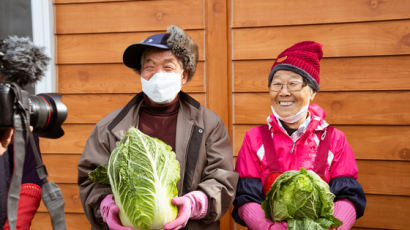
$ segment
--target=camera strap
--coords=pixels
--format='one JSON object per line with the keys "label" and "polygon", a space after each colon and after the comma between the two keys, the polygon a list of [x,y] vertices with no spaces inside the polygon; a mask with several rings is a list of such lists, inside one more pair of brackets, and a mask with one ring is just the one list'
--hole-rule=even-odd
{"label": "camera strap", "polygon": [[23,117],[18,114],[14,114],[14,144],[13,148],[14,152],[14,167],[8,193],[7,208],[7,216],[9,224],[11,230],[16,230],[17,214],[18,202],[19,198],[24,164],[26,145],[25,130],[23,126]]}
{"label": "camera strap", "polygon": [[49,212],[51,218],[52,224],[54,230],[67,230],[66,225],[64,209],[64,205],[65,205],[62,193],[59,187],[54,183],[47,180],[47,176],[48,176],[46,168],[42,161],[42,160],[35,144],[33,133],[29,132],[30,143],[34,153],[36,161],[37,166],[36,167],[37,173],[39,177],[42,182],[42,191],[41,193],[42,199]]}
{"label": "camera strap", "polygon": [[10,230],[16,230],[18,202],[19,198],[24,165],[24,161],[26,153],[26,148],[27,140],[28,138],[34,154],[36,162],[36,170],[40,179],[43,183],[42,188],[42,199],[48,210],[51,217],[53,229],[56,230],[67,230],[66,225],[64,211],[64,202],[61,190],[59,188],[56,184],[47,180],[47,176],[48,176],[46,168],[42,161],[40,154],[35,144],[34,137],[30,130],[27,115],[21,103],[22,96],[19,90],[12,86],[16,98],[14,115],[14,130],[15,128],[14,137],[14,168],[9,188],[7,206],[7,216],[9,222]]}

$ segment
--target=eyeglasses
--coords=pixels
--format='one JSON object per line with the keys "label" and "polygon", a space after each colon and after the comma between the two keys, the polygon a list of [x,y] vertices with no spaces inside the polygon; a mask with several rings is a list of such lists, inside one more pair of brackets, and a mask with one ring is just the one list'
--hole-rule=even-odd
{"label": "eyeglasses", "polygon": [[281,82],[272,82],[270,86],[270,90],[276,92],[277,92],[281,91],[284,86],[285,85],[286,85],[288,90],[291,92],[296,92],[302,90],[302,88],[306,86],[307,85],[305,82],[295,81],[291,81],[286,84],[282,84]]}

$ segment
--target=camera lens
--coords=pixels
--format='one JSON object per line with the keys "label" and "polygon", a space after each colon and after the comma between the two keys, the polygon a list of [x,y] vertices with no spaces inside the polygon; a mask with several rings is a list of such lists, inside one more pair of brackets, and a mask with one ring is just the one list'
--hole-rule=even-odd
{"label": "camera lens", "polygon": [[49,94],[39,94],[35,96],[29,96],[30,112],[30,125],[34,127],[34,132],[38,133],[40,137],[53,138],[58,138],[64,135],[64,131],[61,127],[67,116],[67,108],[60,100],[61,94],[51,93]]}
{"label": "camera lens", "polygon": [[11,93],[10,92],[10,86],[6,84],[0,83],[0,127],[2,128],[7,127],[5,128],[13,127],[13,103],[12,105],[13,98]]}

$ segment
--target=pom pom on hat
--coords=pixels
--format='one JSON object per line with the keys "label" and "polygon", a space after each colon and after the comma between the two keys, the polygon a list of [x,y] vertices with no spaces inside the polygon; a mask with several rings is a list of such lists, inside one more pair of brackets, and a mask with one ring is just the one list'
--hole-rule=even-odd
{"label": "pom pom on hat", "polygon": [[294,44],[290,47],[279,54],[271,69],[268,80],[269,86],[275,72],[279,70],[287,70],[292,71],[302,76],[313,88],[316,92],[319,91],[319,87],[320,79],[319,75],[320,73],[320,63],[319,63],[323,56],[322,45],[319,43],[312,41],[305,41]]}

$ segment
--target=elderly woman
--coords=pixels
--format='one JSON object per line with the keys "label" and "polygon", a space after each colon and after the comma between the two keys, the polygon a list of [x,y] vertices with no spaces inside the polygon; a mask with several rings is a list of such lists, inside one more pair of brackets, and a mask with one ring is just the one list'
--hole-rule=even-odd
{"label": "elderly woman", "polygon": [[345,223],[338,229],[350,229],[358,218],[363,215],[366,202],[365,196],[361,186],[357,180],[358,174],[358,169],[352,149],[348,143],[343,132],[332,127],[324,120],[325,111],[317,105],[310,104],[319,90],[319,78],[320,66],[319,62],[323,55],[321,44],[310,41],[305,41],[293,45],[280,54],[273,65],[268,78],[268,86],[271,105],[272,115],[268,116],[266,125],[255,127],[247,131],[236,162],[236,169],[240,174],[234,206],[233,217],[239,223],[252,229],[287,229],[287,222],[273,222],[266,218],[263,210],[260,205],[274,180],[280,173],[290,170],[298,170],[303,167],[308,170],[313,170],[329,184],[331,192],[336,196],[334,202],[334,216]]}

